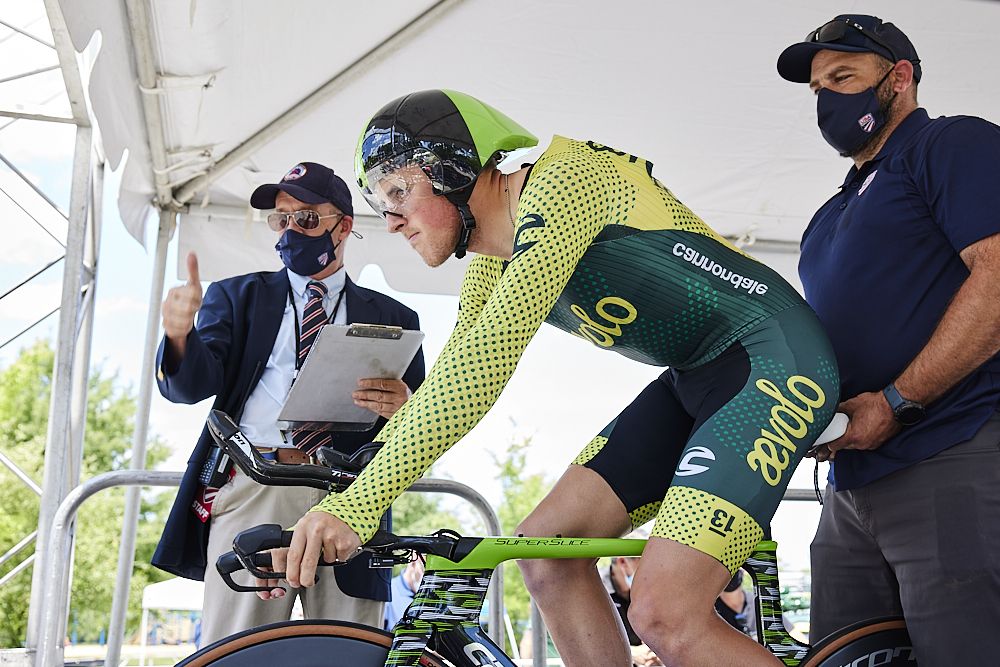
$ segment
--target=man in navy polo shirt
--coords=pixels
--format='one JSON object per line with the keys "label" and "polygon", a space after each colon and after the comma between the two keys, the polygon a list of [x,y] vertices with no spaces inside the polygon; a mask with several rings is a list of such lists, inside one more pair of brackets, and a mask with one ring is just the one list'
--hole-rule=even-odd
{"label": "man in navy polo shirt", "polygon": [[815,641],[841,626],[870,617],[904,614],[920,665],[993,664],[997,658],[980,630],[1000,626],[1000,356],[1000,128],[979,118],[960,116],[931,119],[916,101],[922,66],[912,43],[897,27],[872,16],[840,15],[783,51],[776,66],[783,79],[808,85],[816,93],[818,122],[823,136],[838,153],[854,161],[841,187],[814,215],[803,237],[799,269],[807,300],[817,312],[832,341],[841,371],[843,410],[851,419],[847,433],[818,452],[820,460],[832,459],[831,486],[812,548],[812,637]]}

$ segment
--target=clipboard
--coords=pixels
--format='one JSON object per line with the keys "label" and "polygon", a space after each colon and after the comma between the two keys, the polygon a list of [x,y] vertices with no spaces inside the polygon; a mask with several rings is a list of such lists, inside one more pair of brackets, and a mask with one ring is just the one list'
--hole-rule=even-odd
{"label": "clipboard", "polygon": [[278,416],[279,427],[290,430],[312,422],[325,430],[362,431],[371,428],[378,418],[377,413],[355,405],[352,396],[361,378],[386,378],[401,379],[420,346],[424,336],[422,331],[407,330],[394,326],[363,324],[323,326],[315,339]]}

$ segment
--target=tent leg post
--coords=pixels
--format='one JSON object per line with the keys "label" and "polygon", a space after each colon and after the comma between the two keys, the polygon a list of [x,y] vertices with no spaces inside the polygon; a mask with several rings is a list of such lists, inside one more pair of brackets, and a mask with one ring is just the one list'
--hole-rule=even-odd
{"label": "tent leg post", "polygon": [[[159,331],[160,302],[162,298],[166,265],[167,249],[176,224],[176,211],[161,209],[159,213],[159,225],[154,266],[152,276],[144,353],[140,379],[140,388],[136,412],[131,462],[131,470],[141,470],[145,469],[146,445],[153,378],[153,367]],[[134,563],[135,538],[140,500],[140,488],[133,486],[127,489],[118,563],[118,567],[111,613],[105,667],[117,667],[124,638],[131,576]]]}

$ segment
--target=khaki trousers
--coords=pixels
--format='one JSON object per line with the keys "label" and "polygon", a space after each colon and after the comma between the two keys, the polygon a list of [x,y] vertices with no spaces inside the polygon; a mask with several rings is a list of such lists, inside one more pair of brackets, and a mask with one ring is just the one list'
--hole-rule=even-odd
{"label": "khaki trousers", "polygon": [[[252,593],[240,593],[230,590],[215,570],[215,561],[222,554],[232,549],[232,540],[239,531],[261,524],[275,523],[287,528],[293,526],[303,514],[320,501],[326,494],[321,490],[303,487],[261,486],[237,470],[236,476],[219,490],[212,508],[210,537],[208,545],[200,646],[204,647],[226,636],[260,625],[288,620],[296,597],[301,597],[304,617],[349,621],[382,628],[383,602],[347,596],[338,588],[333,571],[327,568],[320,568],[320,581],[312,588],[293,589],[284,584],[287,592],[283,598],[264,601]],[[235,573],[234,578],[240,584],[254,585],[252,577],[246,571]]]}

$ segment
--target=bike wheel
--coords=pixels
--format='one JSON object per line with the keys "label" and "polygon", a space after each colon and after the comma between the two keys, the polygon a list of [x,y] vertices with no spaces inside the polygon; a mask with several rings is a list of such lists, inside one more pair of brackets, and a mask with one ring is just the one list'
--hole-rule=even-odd
{"label": "bike wheel", "polygon": [[912,644],[903,619],[894,617],[868,620],[844,628],[828,636],[812,647],[798,667],[840,667],[847,665],[854,667],[916,667],[918,663],[913,654]]}
{"label": "bike wheel", "polygon": [[[351,623],[320,620],[307,620],[271,624],[233,635],[204,648],[181,661],[174,667],[257,667],[384,667],[393,634],[367,626]],[[419,663],[423,667],[445,667],[444,663],[430,654],[425,654]]]}

